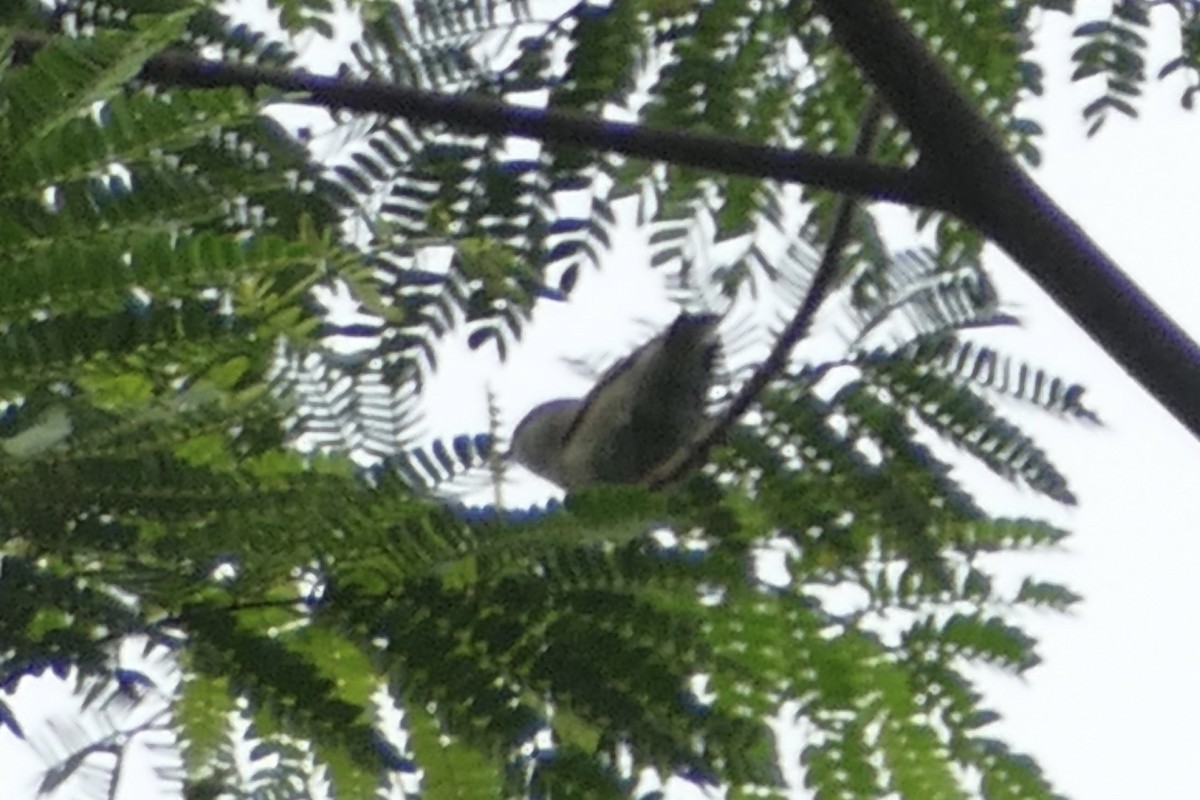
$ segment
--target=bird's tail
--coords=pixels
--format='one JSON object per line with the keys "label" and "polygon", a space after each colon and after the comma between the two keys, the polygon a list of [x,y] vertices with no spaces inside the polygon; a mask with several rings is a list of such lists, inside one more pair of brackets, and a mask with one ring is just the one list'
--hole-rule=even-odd
{"label": "bird's tail", "polygon": [[722,317],[712,313],[693,314],[685,312],[678,316],[666,333],[664,350],[674,354],[678,357],[688,358],[699,349],[700,361],[705,371],[712,371],[719,351],[719,339],[715,331]]}

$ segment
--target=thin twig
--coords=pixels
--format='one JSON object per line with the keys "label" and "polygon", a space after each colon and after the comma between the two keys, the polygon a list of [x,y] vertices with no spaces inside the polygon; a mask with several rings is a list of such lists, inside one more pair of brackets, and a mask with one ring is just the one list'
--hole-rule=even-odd
{"label": "thin twig", "polygon": [[[816,314],[833,288],[840,273],[841,255],[850,236],[851,226],[858,199],[846,194],[840,200],[824,254],[807,292],[796,313],[780,335],[768,356],[745,383],[729,406],[709,423],[688,447],[682,449],[669,460],[654,470],[642,483],[652,488],[660,488],[672,482],[705,460],[710,449],[746,411],[768,384],[780,374],[785,367],[795,346],[808,334]],[[872,149],[882,115],[882,108],[878,100],[871,100],[864,114],[854,152],[856,158],[865,158]]]}

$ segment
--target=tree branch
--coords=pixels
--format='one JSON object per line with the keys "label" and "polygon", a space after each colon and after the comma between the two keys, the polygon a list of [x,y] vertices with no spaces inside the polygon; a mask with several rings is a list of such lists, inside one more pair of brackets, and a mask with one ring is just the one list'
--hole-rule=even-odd
{"label": "tree branch", "polygon": [[[669,460],[651,472],[643,483],[651,488],[660,488],[669,484],[705,460],[710,449],[744,413],[766,387],[785,367],[793,349],[808,334],[817,313],[833,288],[840,271],[841,255],[849,239],[857,199],[847,195],[840,199],[824,253],[803,300],[792,319],[781,333],[767,357],[755,370],[726,409],[706,425],[689,446],[680,450]],[[881,117],[881,105],[872,98],[859,127],[859,136],[854,149],[855,157],[864,158],[869,154],[877,134]]]}
{"label": "tree branch", "polygon": [[921,153],[921,161],[953,197],[946,204],[1000,245],[1095,341],[1196,436],[1200,439],[1200,349],[1017,165],[987,122],[976,111],[941,66],[902,22],[889,0],[816,0],[817,7],[831,24],[834,35],[873,84],[890,109],[908,128]]}
{"label": "tree branch", "polygon": [[[266,85],[287,93],[307,93],[313,103],[329,108],[399,117],[426,124],[443,124],[452,129],[470,133],[524,137],[560,146],[618,153],[632,157],[751,177],[796,183],[876,200],[946,210],[946,193],[925,171],[748,142],[725,136],[655,129],[600,119],[581,113],[519,106],[484,96],[447,94],[402,87],[380,81],[314,75],[309,73],[207,60],[185,52],[171,51],[148,59],[138,77],[159,85],[199,88],[237,87],[253,92]],[[14,61],[26,62],[52,38],[40,34],[24,33],[18,36]]]}
{"label": "tree branch", "polygon": [[[920,167],[909,169],[752,144],[725,137],[648,128],[594,119],[577,113],[512,106],[493,99],[426,92],[381,83],[214,62],[183,53],[165,53],[147,60],[140,77],[163,85],[259,88],[265,84],[286,92],[304,92],[326,107],[384,114],[476,133],[521,136],[561,146],[595,149],[732,174],[799,183],[851,195],[941,210],[961,217],[994,240],[1129,373],[1200,439],[1200,348],[1019,168],[998,138],[920,41],[908,30],[888,0],[815,0],[817,10],[830,21],[834,35],[870,80],[891,111],[906,125],[921,153]],[[28,60],[48,39],[35,33],[17,36],[15,61]]]}

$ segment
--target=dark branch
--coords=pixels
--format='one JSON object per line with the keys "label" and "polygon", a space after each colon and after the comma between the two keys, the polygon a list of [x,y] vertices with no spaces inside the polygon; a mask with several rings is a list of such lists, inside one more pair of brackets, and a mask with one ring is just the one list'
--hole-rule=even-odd
{"label": "dark branch", "polygon": [[908,128],[921,153],[921,164],[928,167],[952,196],[947,204],[996,242],[1129,373],[1200,439],[1200,348],[1019,168],[988,123],[981,117],[922,43],[908,30],[888,0],[817,0],[817,7],[830,22],[835,36],[871,81],[890,109]]}
{"label": "dark branch", "polygon": [[[881,201],[945,210],[943,190],[923,171],[748,142],[730,137],[679,131],[659,130],[631,124],[608,121],[580,113],[519,106],[483,96],[446,94],[401,87],[380,81],[314,75],[309,73],[212,61],[175,50],[155,56],[146,61],[139,77],[155,84],[199,88],[238,87],[253,92],[267,86],[289,93],[303,93],[322,107],[398,117],[425,124],[443,124],[452,129],[470,133],[526,137],[554,145],[617,153],[642,159],[785,182],[793,182]],[[36,34],[19,35],[15,60],[26,61],[50,38]]]}
{"label": "dark branch", "polygon": [[[816,0],[816,8],[829,20],[835,36],[874,85],[883,101],[908,129],[921,154],[920,169],[908,169],[758,145],[724,137],[648,128],[593,119],[581,114],[512,106],[494,99],[439,94],[365,81],[213,62],[182,53],[166,53],[146,61],[141,77],[160,84],[200,87],[238,86],[253,91],[265,85],[287,92],[301,92],[327,107],[385,114],[477,133],[529,137],[560,146],[595,149],[721,172],[803,184],[850,195],[947,211],[974,225],[1004,248],[1100,345],[1200,439],[1200,350],[1015,163],[995,134],[919,40],[908,30],[888,0]],[[17,37],[14,59],[26,59],[47,40],[43,35],[25,34]]]}

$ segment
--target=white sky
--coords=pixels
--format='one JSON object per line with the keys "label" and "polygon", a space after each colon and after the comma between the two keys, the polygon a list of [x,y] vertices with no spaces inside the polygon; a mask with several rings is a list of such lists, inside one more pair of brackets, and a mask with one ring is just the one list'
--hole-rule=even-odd
{"label": "white sky", "polygon": [[[1200,772],[1192,765],[1200,743],[1200,647],[1192,617],[1196,576],[1200,570],[1200,490],[1200,446],[1000,253],[990,259],[1004,297],[1026,321],[1025,329],[986,337],[999,346],[1089,387],[1088,399],[1108,425],[1100,430],[1030,412],[1019,419],[1058,462],[1081,500],[1078,510],[1054,517],[1076,533],[1061,552],[1011,560],[1013,569],[1061,580],[1086,597],[1074,615],[1027,615],[1021,619],[1040,640],[1044,663],[1019,681],[988,670],[979,675],[989,702],[1005,715],[990,731],[1038,758],[1061,793],[1083,800],[1200,798]],[[1093,83],[1069,84],[1070,24],[1053,15],[1042,27],[1039,58],[1047,71],[1047,95],[1030,103],[1025,112],[1045,127],[1038,181],[1195,339],[1200,331],[1200,116],[1179,110],[1180,79],[1150,84],[1139,121],[1112,118],[1095,140],[1086,140],[1079,110],[1103,90]],[[542,311],[521,349],[492,381],[510,425],[539,400],[587,391],[588,381],[570,371],[557,356],[618,352],[642,338],[627,321],[640,316],[664,324],[674,313],[656,298],[657,281],[640,260],[617,256],[601,272],[585,271],[579,286],[581,303]],[[431,406],[452,410],[459,431],[487,428],[483,390],[464,394],[461,379],[435,381]],[[0,774],[25,797],[33,784],[9,782],[37,767],[28,748],[0,734]],[[1012,514],[1045,512],[1025,491],[992,492],[985,499],[989,509]],[[21,721],[37,727],[30,716],[40,708],[62,708],[50,694],[20,697]],[[1165,28],[1154,41],[1147,71],[1153,74],[1176,45]],[[886,226],[895,247],[907,246],[903,215],[887,214]],[[560,327],[567,318],[573,326],[620,339],[564,338]],[[461,362],[478,375],[479,354]],[[599,294],[612,299],[594,312],[589,310]],[[531,485],[527,499],[544,496],[544,489]],[[1108,4],[1080,4],[1104,11]]]}
{"label": "white sky", "polygon": [[[1020,302],[1028,324],[1021,339],[1030,358],[1084,381],[1108,428],[1098,433],[1081,426],[1061,426],[1044,417],[1031,430],[1073,482],[1081,505],[1066,521],[1075,532],[1062,556],[1042,560],[1086,599],[1074,616],[1037,619],[1029,626],[1041,639],[1045,664],[1029,673],[1026,683],[999,679],[987,685],[1006,718],[996,729],[1015,745],[1035,754],[1065,795],[1091,799],[1200,797],[1200,774],[1193,765],[1199,744],[1200,684],[1195,680],[1200,661],[1192,587],[1200,564],[1200,491],[1200,446],[1021,273],[999,258],[994,260],[1003,297]],[[1152,82],[1138,121],[1112,119],[1094,140],[1086,140],[1077,113],[1101,88],[1069,85],[1070,65],[1057,55],[1040,59],[1047,69],[1047,95],[1029,106],[1027,114],[1045,125],[1044,164],[1035,176],[1043,187],[1194,339],[1200,336],[1200,116],[1179,109],[1180,81]],[[1070,27],[1055,17],[1045,27],[1040,45],[1057,53],[1067,50]],[[1165,30],[1154,40],[1147,70],[1152,75],[1177,46]]]}

